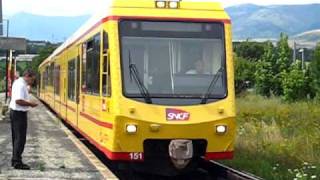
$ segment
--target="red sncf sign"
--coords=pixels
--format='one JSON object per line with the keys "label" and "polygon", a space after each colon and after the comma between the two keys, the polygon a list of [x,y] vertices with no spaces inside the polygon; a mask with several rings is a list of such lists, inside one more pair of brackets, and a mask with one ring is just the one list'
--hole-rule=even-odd
{"label": "red sncf sign", "polygon": [[190,119],[190,113],[182,110],[174,109],[166,109],[166,119],[169,121],[186,121]]}

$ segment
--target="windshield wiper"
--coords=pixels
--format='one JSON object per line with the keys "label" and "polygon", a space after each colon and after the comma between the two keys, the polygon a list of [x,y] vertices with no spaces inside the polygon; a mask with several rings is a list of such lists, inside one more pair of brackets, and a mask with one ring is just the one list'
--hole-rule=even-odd
{"label": "windshield wiper", "polygon": [[215,76],[211,82],[209,87],[205,95],[202,97],[201,104],[207,104],[207,102],[210,96],[213,89],[218,81],[220,77],[220,74],[221,76],[224,69],[222,66],[218,71]]}
{"label": "windshield wiper", "polygon": [[152,104],[152,101],[149,93],[147,89],[144,85],[140,78],[139,77],[139,73],[137,68],[135,64],[132,63],[131,54],[129,49],[129,63],[130,77],[131,79],[133,75],[133,77],[138,86],[140,93],[144,98],[146,103],[151,104]]}

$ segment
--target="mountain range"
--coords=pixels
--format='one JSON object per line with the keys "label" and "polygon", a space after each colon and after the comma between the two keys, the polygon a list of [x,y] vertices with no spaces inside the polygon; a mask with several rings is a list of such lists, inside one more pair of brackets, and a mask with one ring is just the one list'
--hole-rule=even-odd
{"label": "mountain range", "polygon": [[[235,40],[258,39],[277,39],[282,31],[294,39],[306,41],[320,41],[320,4],[294,5],[283,5],[261,6],[250,4],[243,4],[241,5],[233,6],[226,8],[226,10],[232,18],[233,30],[233,35]],[[31,40],[44,40],[56,42],[64,41],[67,38],[91,17],[88,15],[72,17],[53,16],[47,16],[35,15],[27,13],[19,13],[10,17],[10,36],[26,37]]]}
{"label": "mountain range", "polygon": [[232,18],[234,39],[245,39],[249,38],[256,39],[267,39],[278,38],[280,33],[283,32],[290,36],[294,36],[304,32],[313,30],[320,29],[320,4],[294,5],[281,5],[263,6],[259,6],[251,4],[242,4],[244,5],[233,6],[225,9]]}

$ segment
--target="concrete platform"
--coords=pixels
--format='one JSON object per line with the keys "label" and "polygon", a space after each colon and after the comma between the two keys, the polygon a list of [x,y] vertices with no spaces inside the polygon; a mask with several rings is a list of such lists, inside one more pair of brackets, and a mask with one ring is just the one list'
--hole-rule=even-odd
{"label": "concrete platform", "polygon": [[11,161],[11,153],[12,149],[11,140],[11,128],[8,118],[0,122],[0,179],[70,179],[106,179],[101,170],[89,160],[90,156],[86,155],[84,151],[79,149],[74,142],[70,139],[70,135],[63,129],[64,127],[47,109],[42,103],[40,106],[30,111],[29,114],[27,144],[23,156],[23,161],[31,166],[31,170],[27,171],[17,170],[13,169],[10,165]]}

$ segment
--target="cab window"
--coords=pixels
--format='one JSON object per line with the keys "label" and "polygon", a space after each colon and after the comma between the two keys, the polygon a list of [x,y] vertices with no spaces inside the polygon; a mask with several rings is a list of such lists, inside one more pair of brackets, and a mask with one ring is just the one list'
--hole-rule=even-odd
{"label": "cab window", "polygon": [[101,41],[100,34],[97,34],[83,45],[83,49],[84,55],[83,53],[82,70],[82,91],[87,94],[95,95],[99,95],[100,93],[100,80],[99,82],[100,76],[100,45]]}

